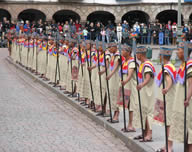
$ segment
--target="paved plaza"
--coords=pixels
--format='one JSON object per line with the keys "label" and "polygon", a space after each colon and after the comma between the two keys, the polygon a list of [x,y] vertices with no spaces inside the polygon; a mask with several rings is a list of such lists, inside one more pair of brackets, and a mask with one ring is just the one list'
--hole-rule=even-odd
{"label": "paved plaza", "polygon": [[116,138],[106,130],[92,121],[86,116],[82,114],[70,105],[60,99],[54,94],[24,74],[8,63],[5,59],[7,56],[7,49],[0,49],[0,85],[1,83],[0,92],[0,152],[99,152],[130,152],[130,150],[125,147],[123,142]]}

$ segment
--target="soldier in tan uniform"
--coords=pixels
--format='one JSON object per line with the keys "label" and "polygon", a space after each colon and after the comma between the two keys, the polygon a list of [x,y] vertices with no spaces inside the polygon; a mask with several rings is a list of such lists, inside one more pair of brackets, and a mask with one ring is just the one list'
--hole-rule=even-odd
{"label": "soldier in tan uniform", "polygon": [[152,63],[146,58],[146,54],[147,50],[145,47],[139,46],[141,47],[138,47],[136,52],[137,54],[137,59],[142,62],[141,63],[139,67],[138,75],[139,85],[137,86],[137,90],[140,90],[141,102],[142,113],[143,121],[143,128],[145,132],[144,135],[144,139],[143,141],[142,136],[140,136],[137,138],[134,139],[142,139],[139,141],[144,142],[151,142],[152,140],[152,124],[153,120],[154,102],[154,85],[155,69]]}
{"label": "soldier in tan uniform", "polygon": [[[192,60],[188,60],[187,63],[186,67],[187,69],[187,78],[186,82],[187,88],[187,99],[185,102],[184,100],[185,86],[184,88],[185,76],[185,71],[184,52],[184,42],[180,42],[182,43],[179,43],[177,55],[178,57],[182,62],[178,71],[177,76],[177,81],[175,97],[173,105],[172,116],[172,124],[170,128],[169,145],[169,152],[173,151],[172,150],[173,145],[173,141],[183,143],[184,141],[184,105],[187,106],[187,124],[188,142],[189,147],[188,152],[192,152],[192,136],[191,132],[192,128],[191,122],[191,98],[192,94],[191,90],[192,82]],[[188,57],[189,57],[191,52],[189,50]]]}
{"label": "soldier in tan uniform", "polygon": [[[96,108],[96,112],[98,112],[98,115],[104,115],[102,110],[104,110],[104,101],[106,94],[106,76],[103,71],[105,71],[105,64],[104,51],[102,47],[102,42],[98,42],[97,51],[96,49],[95,55],[94,57],[92,66],[88,68],[91,72],[92,70],[92,77],[96,77],[95,78],[93,82],[94,94],[94,100]],[[101,84],[100,81],[100,77],[101,79]],[[99,74],[99,70],[100,68],[100,72]]]}
{"label": "soldier in tan uniform", "polygon": [[[108,75],[106,79],[107,80],[109,81],[109,88],[111,104],[111,108],[114,112],[114,117],[113,115],[112,123],[117,123],[120,121],[118,120],[119,114],[119,105],[117,103],[118,97],[119,87],[116,86],[119,86],[120,79],[118,71],[119,71],[120,54],[119,53],[117,46],[117,44],[113,43],[112,43],[108,45],[110,54],[108,61]],[[110,121],[111,121],[111,119],[107,120]],[[109,106],[108,110],[110,108]]]}
{"label": "soldier in tan uniform", "polygon": [[[156,80],[157,86],[158,86],[160,90],[158,91],[158,95],[157,99],[158,99],[163,102],[163,95],[167,95],[165,96],[166,102],[166,115],[167,125],[166,123],[167,131],[167,136],[169,136],[169,132],[171,124],[172,116],[172,110],[174,101],[173,98],[175,96],[176,88],[176,77],[177,73],[176,69],[172,63],[171,64],[170,60],[172,53],[173,50],[168,48],[159,48],[161,49],[160,54],[160,58],[161,62],[163,59],[164,69],[164,73],[165,87],[163,90],[163,85],[162,79],[163,81],[163,76],[162,69],[159,73]],[[164,148],[157,149],[157,152],[162,152],[166,150],[165,146]]]}
{"label": "soldier in tan uniform", "polygon": [[129,120],[128,125],[126,129],[127,130],[122,129],[123,131],[128,132],[135,132],[135,127],[139,128],[140,126],[140,119],[135,119],[140,117],[135,117],[135,115],[139,114],[139,110],[138,95],[136,87],[137,86],[135,66],[135,61],[133,57],[131,56],[132,48],[129,46],[124,45],[122,48],[122,54],[124,58],[122,61],[122,64],[123,80],[125,80],[120,83],[124,86],[124,88],[129,90],[130,92],[130,98],[128,107],[129,113]]}

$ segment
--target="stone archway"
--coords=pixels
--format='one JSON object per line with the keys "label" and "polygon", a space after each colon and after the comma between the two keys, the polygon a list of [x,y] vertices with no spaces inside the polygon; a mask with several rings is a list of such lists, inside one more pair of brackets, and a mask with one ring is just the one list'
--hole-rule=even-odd
{"label": "stone archway", "polygon": [[[161,11],[161,12],[157,14],[156,19],[158,19],[160,23],[165,24],[167,24],[169,20],[170,21],[172,22],[170,23],[176,22],[177,24],[177,10],[163,10],[165,11]],[[182,25],[183,23],[183,14],[181,18],[182,18]]]}
{"label": "stone archway", "polygon": [[136,22],[141,23],[143,23],[148,24],[149,20],[149,18],[150,18],[148,14],[143,11],[137,10],[132,10],[134,11],[130,11],[123,15],[122,17],[122,21],[126,20],[129,24],[131,26],[133,26]]}
{"label": "stone archway", "polygon": [[80,20],[81,19],[79,14],[71,10],[60,10],[55,13],[54,14],[52,17],[56,22],[60,22],[65,23],[65,21],[69,21],[71,19],[74,21],[78,20],[79,22]]}
{"label": "stone archway", "polygon": [[99,22],[100,22],[104,25],[107,25],[110,20],[114,25],[115,21],[115,16],[111,13],[107,11],[95,11],[91,13],[87,16],[87,21],[94,22],[94,23]]}
{"label": "stone archway", "polygon": [[9,13],[10,12],[4,9],[0,8],[0,21],[2,21],[5,16],[7,19],[7,20],[11,20],[11,14]]}
{"label": "stone archway", "polygon": [[41,19],[44,21],[46,20],[46,16],[42,11],[35,9],[27,9],[19,13],[18,18],[19,19],[23,20],[24,21],[29,20],[30,22],[37,21]]}

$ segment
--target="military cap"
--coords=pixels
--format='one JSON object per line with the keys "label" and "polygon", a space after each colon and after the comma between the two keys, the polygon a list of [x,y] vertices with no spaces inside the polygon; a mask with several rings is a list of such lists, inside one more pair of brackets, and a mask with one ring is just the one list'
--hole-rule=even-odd
{"label": "military cap", "polygon": [[146,53],[147,52],[147,48],[144,46],[140,46],[136,48],[136,53]]}

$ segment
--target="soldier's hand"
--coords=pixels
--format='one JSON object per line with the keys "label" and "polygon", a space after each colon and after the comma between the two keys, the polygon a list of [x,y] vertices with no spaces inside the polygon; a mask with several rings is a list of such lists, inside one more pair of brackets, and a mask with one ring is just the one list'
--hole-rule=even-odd
{"label": "soldier's hand", "polygon": [[91,71],[92,70],[91,67],[87,67],[88,71]]}
{"label": "soldier's hand", "polygon": [[168,89],[166,88],[164,89],[162,89],[162,94],[164,95],[168,93]]}
{"label": "soldier's hand", "polygon": [[102,72],[98,72],[99,75],[102,75]]}
{"label": "soldier's hand", "polygon": [[187,107],[189,106],[189,101],[191,100],[188,99],[184,101],[184,106]]}
{"label": "soldier's hand", "polygon": [[122,86],[124,86],[126,84],[125,81],[121,81]]}
{"label": "soldier's hand", "polygon": [[137,84],[137,90],[141,90],[143,86],[141,85],[143,84],[139,84],[138,86]]}
{"label": "soldier's hand", "polygon": [[107,75],[106,80],[110,80],[110,77],[108,76]]}

